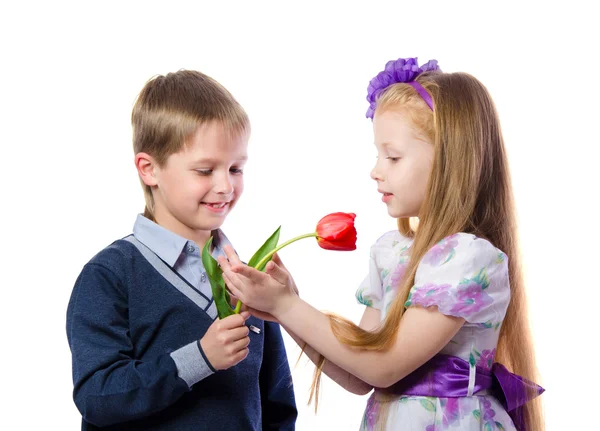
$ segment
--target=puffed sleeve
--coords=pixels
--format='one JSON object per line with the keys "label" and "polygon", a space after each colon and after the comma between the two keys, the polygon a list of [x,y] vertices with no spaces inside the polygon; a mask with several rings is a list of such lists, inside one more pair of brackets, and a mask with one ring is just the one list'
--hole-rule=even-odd
{"label": "puffed sleeve", "polygon": [[507,256],[488,241],[467,233],[458,233],[445,238],[429,250],[421,260],[415,278],[415,283],[410,292],[405,306],[437,307],[438,311],[444,314],[463,318],[469,323],[497,323],[503,321],[510,299]]}
{"label": "puffed sleeve", "polygon": [[389,271],[389,262],[387,262],[392,254],[392,249],[398,242],[400,234],[396,231],[390,231],[385,234],[376,241],[372,246],[370,250],[369,267],[368,273],[356,291],[356,297],[359,303],[381,310],[384,304],[384,290],[383,283]]}

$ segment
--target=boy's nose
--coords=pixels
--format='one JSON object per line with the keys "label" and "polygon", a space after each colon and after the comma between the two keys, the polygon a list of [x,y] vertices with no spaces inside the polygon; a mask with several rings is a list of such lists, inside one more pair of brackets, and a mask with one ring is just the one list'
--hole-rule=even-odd
{"label": "boy's nose", "polygon": [[217,184],[216,185],[215,190],[217,193],[222,194],[228,195],[232,193],[233,193],[233,186],[228,175],[227,175],[218,180]]}

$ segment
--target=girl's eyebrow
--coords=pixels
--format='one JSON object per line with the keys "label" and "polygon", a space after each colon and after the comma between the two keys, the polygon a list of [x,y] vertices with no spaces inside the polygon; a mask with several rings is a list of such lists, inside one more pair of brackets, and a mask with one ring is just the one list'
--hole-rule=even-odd
{"label": "girl's eyebrow", "polygon": [[394,146],[394,144],[390,142],[384,142],[383,144],[382,142],[382,147],[387,150],[399,151],[401,150],[397,147],[399,146]]}

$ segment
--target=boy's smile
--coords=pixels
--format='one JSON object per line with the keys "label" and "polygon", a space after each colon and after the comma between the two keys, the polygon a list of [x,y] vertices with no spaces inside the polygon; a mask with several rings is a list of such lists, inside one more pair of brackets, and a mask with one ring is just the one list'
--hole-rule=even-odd
{"label": "boy's smile", "polygon": [[220,203],[216,202],[214,203],[202,202],[202,206],[203,205],[210,211],[214,211],[212,212],[219,213],[226,212],[228,209],[231,202],[222,202]]}

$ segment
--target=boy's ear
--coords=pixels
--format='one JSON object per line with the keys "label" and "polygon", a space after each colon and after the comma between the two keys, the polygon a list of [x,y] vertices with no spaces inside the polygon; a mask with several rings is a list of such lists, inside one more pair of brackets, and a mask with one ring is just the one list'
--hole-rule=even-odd
{"label": "boy's ear", "polygon": [[155,176],[155,169],[157,165],[153,157],[146,153],[140,152],[135,155],[134,162],[140,178],[145,185],[150,186],[157,186],[157,180]]}

